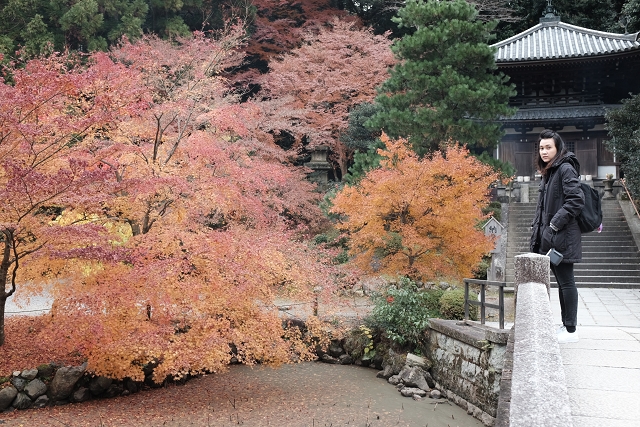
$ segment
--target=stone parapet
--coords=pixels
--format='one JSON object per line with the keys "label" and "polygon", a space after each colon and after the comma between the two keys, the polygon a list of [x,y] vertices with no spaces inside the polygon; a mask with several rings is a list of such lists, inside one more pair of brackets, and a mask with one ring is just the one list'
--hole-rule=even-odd
{"label": "stone parapet", "polygon": [[514,427],[544,426],[549,427],[569,427],[573,425],[569,403],[563,365],[554,327],[552,323],[552,315],[549,298],[549,259],[545,256],[534,254],[527,254],[516,257],[515,263],[516,279],[515,283],[516,309],[513,344],[513,354],[510,390],[502,390],[502,401],[509,399],[509,417],[508,424],[504,424],[504,404],[501,409],[498,425],[507,425]]}
{"label": "stone parapet", "polygon": [[431,319],[429,329],[429,352],[432,364],[431,372],[438,386],[450,400],[467,409],[468,413],[481,420],[486,425],[492,425],[496,415],[500,388],[500,382],[509,331],[496,329],[471,322],[463,322],[452,320]]}

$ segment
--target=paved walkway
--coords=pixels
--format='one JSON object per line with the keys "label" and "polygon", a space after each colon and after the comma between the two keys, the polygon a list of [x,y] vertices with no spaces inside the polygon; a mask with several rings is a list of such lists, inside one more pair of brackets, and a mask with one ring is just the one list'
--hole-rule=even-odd
{"label": "paved walkway", "polygon": [[[560,345],[561,353],[564,364],[569,398],[575,427],[640,427],[640,289],[618,289],[584,288],[579,290],[578,324],[579,342]],[[555,324],[561,324],[560,310],[557,289],[551,289],[551,304]]]}

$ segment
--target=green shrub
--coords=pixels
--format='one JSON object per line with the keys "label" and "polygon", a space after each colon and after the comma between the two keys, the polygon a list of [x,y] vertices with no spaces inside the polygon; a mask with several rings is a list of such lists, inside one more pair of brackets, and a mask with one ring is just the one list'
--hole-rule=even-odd
{"label": "green shrub", "polygon": [[490,267],[491,259],[491,253],[483,256],[481,260],[476,267],[473,272],[473,278],[481,280],[487,280],[487,271]]}
{"label": "green shrub", "polygon": [[502,206],[500,202],[494,201],[489,203],[486,207],[482,209],[482,213],[485,215],[489,215],[493,217],[499,222],[501,221],[501,212]]}
{"label": "green shrub", "polygon": [[426,305],[427,311],[431,317],[440,317],[440,300],[445,291],[442,289],[436,288],[438,289],[422,290],[423,294],[424,302]]}
{"label": "green shrub", "polygon": [[418,289],[416,283],[404,277],[397,283],[389,285],[381,292],[373,296],[374,307],[368,321],[375,328],[381,330],[388,339],[399,346],[409,346],[413,349],[422,346],[424,333],[428,325],[428,319],[439,315],[435,303],[436,297],[432,292]]}
{"label": "green shrub", "polygon": [[375,357],[376,352],[374,348],[373,331],[368,327],[364,325],[360,325],[358,328],[351,330],[349,334],[346,337],[344,346],[348,353],[355,359],[362,357],[364,359],[370,359]]}
{"label": "green shrub", "polygon": [[[464,307],[464,289],[453,289],[445,292],[440,299],[440,312],[443,318],[454,320],[463,320],[465,312]],[[470,305],[469,310],[469,316],[471,320],[477,320],[477,306]],[[477,295],[474,293],[470,293],[470,299],[477,301]]]}
{"label": "green shrub", "polygon": [[343,249],[341,252],[332,259],[332,263],[336,265],[338,265],[346,263],[350,259],[349,255],[347,251]]}
{"label": "green shrub", "polygon": [[338,230],[334,228],[323,233],[317,235],[312,239],[316,245],[325,247],[326,248],[336,248],[341,250],[332,258],[332,263],[336,265],[343,264],[349,260],[348,247],[349,240],[347,236],[342,233]]}

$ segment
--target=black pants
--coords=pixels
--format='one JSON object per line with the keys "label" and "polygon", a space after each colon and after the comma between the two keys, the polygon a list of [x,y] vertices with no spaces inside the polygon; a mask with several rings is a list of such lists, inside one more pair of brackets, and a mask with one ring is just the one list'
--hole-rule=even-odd
{"label": "black pants", "polygon": [[566,326],[569,332],[575,331],[577,324],[578,293],[574,277],[574,267],[573,263],[561,263],[556,266],[551,263],[551,268],[556,278],[559,289],[559,298],[563,325]]}

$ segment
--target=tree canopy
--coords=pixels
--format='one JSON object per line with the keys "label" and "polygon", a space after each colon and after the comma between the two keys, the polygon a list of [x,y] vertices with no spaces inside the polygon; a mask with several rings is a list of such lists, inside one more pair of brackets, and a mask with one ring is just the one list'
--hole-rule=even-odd
{"label": "tree canopy", "polygon": [[387,78],[387,70],[396,62],[389,48],[391,41],[384,35],[375,36],[371,30],[358,28],[353,22],[346,22],[336,18],[327,26],[306,34],[303,45],[280,58],[269,62],[269,72],[262,79],[263,92],[258,95],[282,105],[278,113],[288,110],[296,114],[296,120],[288,120],[297,124],[288,129],[299,141],[306,138],[309,148],[319,145],[328,145],[331,150],[331,158],[338,172],[334,176],[344,176],[347,171],[347,165],[353,151],[340,140],[340,135],[347,130],[350,110],[362,103],[372,101],[376,93],[376,87]]}
{"label": "tree canopy", "polygon": [[143,379],[145,366],[155,366],[155,379],[223,369],[233,357],[244,363],[280,363],[289,360],[294,352],[303,358],[310,355],[302,344],[307,337],[285,329],[273,302],[276,297],[295,295],[306,300],[317,285],[330,295],[336,281],[329,257],[305,239],[322,218],[314,185],[305,180],[305,171],[292,165],[288,156],[261,127],[263,110],[254,103],[239,103],[221,71],[242,61],[243,26],[231,27],[214,39],[201,33],[169,42],[150,36],[122,44],[108,53],[94,53],[73,64],[66,55],[28,61],[26,67],[9,70],[13,81],[0,83],[0,176],[5,202],[0,213],[0,230],[4,253],[0,273],[9,287],[0,294],[0,314],[4,314],[4,304],[19,285],[31,296],[46,286],[54,300],[48,327],[38,338],[85,356],[93,372],[115,378]]}
{"label": "tree canopy", "polygon": [[621,108],[609,111],[606,116],[607,122],[606,127],[609,133],[610,139],[605,142],[611,151],[616,153],[617,159],[621,165],[621,169],[625,176],[625,180],[634,199],[640,199],[640,94],[636,94],[630,98],[622,100],[623,104]]}
{"label": "tree canopy", "polygon": [[407,137],[419,153],[436,151],[442,143],[450,139],[472,147],[495,147],[501,138],[500,126],[496,121],[500,116],[510,114],[507,104],[512,90],[507,84],[507,78],[501,73],[497,73],[493,51],[487,44],[493,24],[476,20],[477,11],[463,0],[450,1],[410,0],[398,12],[397,21],[401,27],[411,28],[413,32],[394,42],[392,49],[399,61],[391,72],[391,76],[382,86],[376,101],[381,107],[368,123],[371,128],[381,128],[392,137]]}
{"label": "tree canopy", "polygon": [[386,147],[378,152],[382,156],[381,167],[370,171],[355,186],[345,186],[334,198],[332,212],[341,216],[339,227],[349,233],[352,256],[363,271],[376,274],[403,275],[416,279],[432,280],[437,277],[458,278],[468,277],[481,259],[491,248],[492,243],[477,226],[483,215],[481,210],[488,202],[487,194],[489,186],[497,177],[490,167],[477,160],[464,148],[454,145],[447,146],[444,152],[437,152],[429,157],[419,158],[404,139],[392,140],[383,134],[381,138]]}
{"label": "tree canopy", "polygon": [[619,25],[624,28],[628,32],[635,32],[640,31],[640,0],[627,0],[622,7],[621,16],[619,21]]}
{"label": "tree canopy", "polygon": [[[561,18],[563,22],[601,31],[616,32],[623,32],[624,28],[618,22],[621,16],[621,12],[624,3],[632,3],[638,0],[629,0],[625,1],[619,0],[553,0],[552,7]],[[514,11],[514,15],[520,18],[520,20],[511,22],[501,21],[497,28],[498,40],[503,40],[538,24],[540,19],[545,13],[548,4],[548,0],[516,0],[509,2],[510,6]]]}

